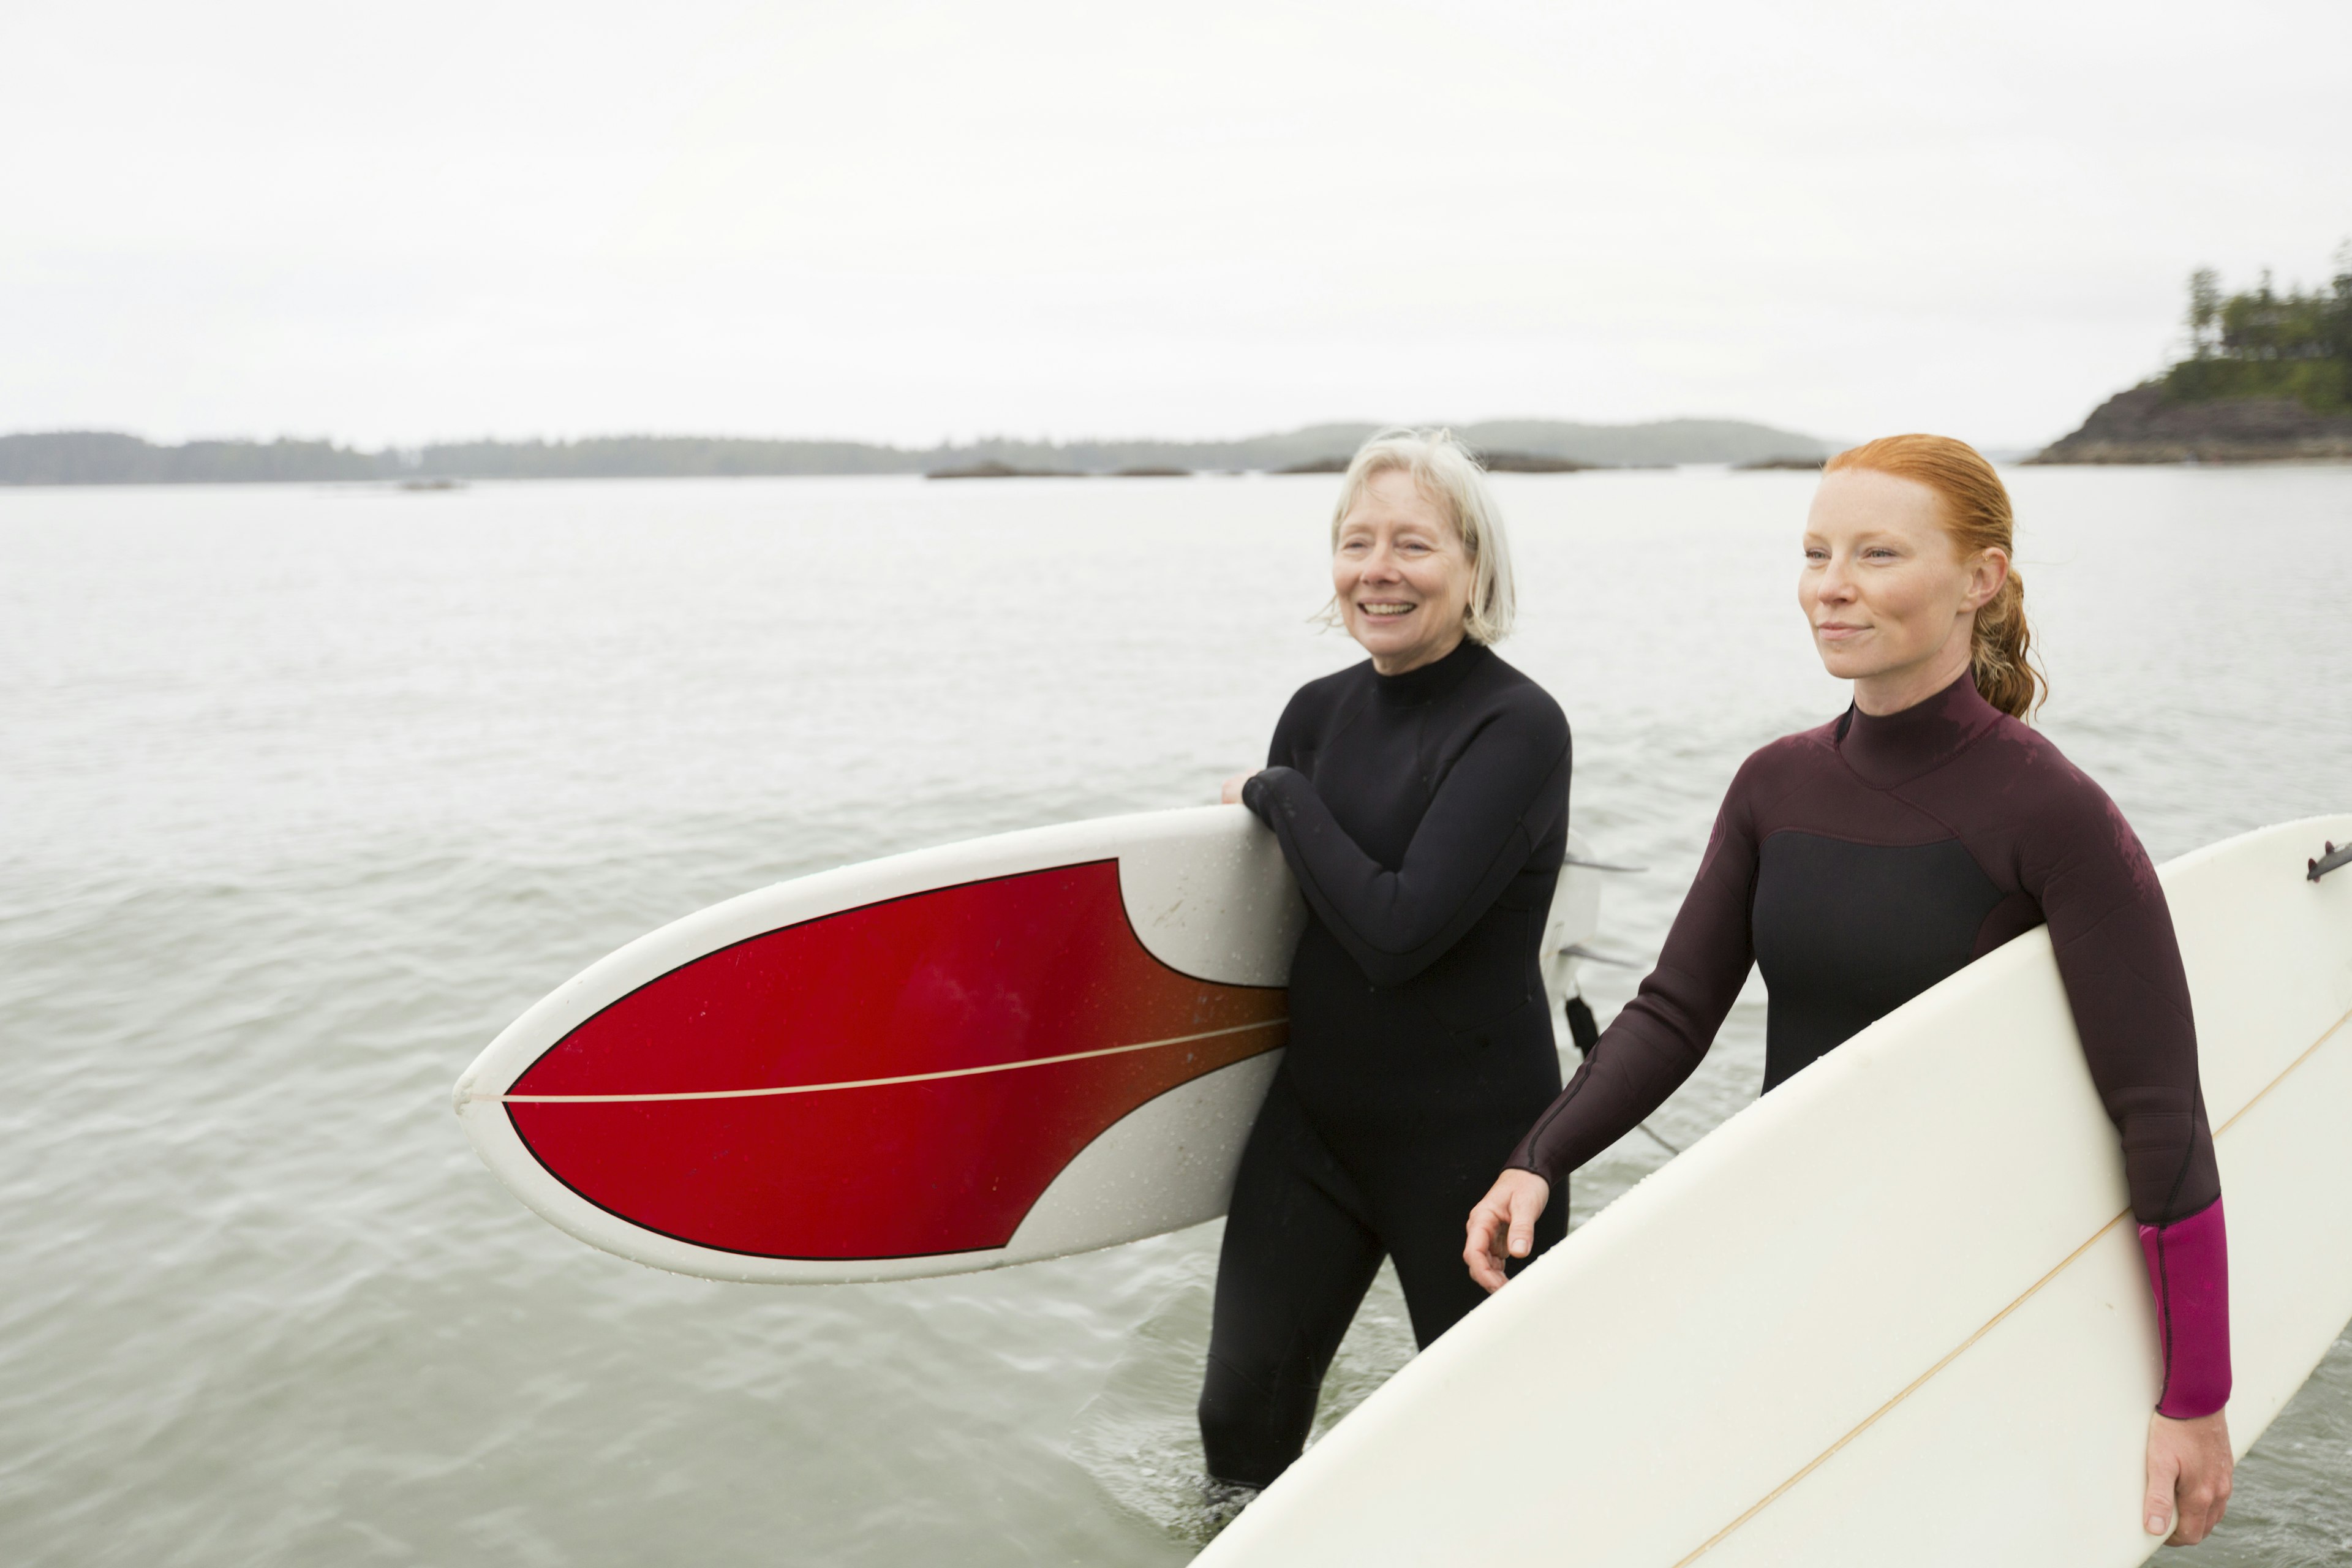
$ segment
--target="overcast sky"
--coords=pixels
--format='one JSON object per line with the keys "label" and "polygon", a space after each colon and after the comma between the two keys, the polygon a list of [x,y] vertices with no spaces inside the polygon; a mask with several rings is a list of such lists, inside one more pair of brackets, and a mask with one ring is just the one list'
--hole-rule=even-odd
{"label": "overcast sky", "polygon": [[0,430],[114,427],[152,436],[317,434],[362,442],[629,431],[838,436],[921,443],[972,434],[1230,436],[1330,418],[1744,416],[1838,437],[1927,427],[2001,448],[2041,444],[2169,357],[2189,268],[2318,282],[2352,227],[2352,4],[1793,3],[1391,5],[680,4],[133,5],[0,0]]}

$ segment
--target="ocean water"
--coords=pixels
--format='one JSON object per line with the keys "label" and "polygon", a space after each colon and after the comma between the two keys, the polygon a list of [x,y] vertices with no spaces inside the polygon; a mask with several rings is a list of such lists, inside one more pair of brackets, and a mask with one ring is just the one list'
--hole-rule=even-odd
{"label": "ocean water", "polygon": [[[1205,1531],[1192,1416],[1218,1228],[961,1279],[821,1289],[727,1286],[660,1275],[585,1248],[528,1214],[474,1161],[447,1105],[454,1077],[500,1026],[587,962],[656,924],[763,882],[903,848],[1085,816],[1202,802],[1257,755],[1287,692],[1352,653],[1310,620],[1323,599],[1328,478],[938,484],[893,479],[538,484],[431,494],[307,488],[0,491],[0,1560],[59,1564],[1166,1563],[1187,1559]],[[2055,690],[2044,727],[2116,796],[2159,858],[2257,825],[2352,804],[2352,468],[2017,471],[2021,563]],[[1691,472],[1499,478],[1520,566],[1524,628],[1503,651],[1557,693],[1576,728],[1575,823],[1599,849],[1651,869],[1610,885],[1605,941],[1636,963],[1655,952],[1731,770],[1754,745],[1838,710],[1792,603],[1805,475]],[[2280,1566],[2352,1559],[2352,1340],[2345,1341],[2243,1467],[2232,1515],[2210,1545],[2169,1561]],[[1752,986],[1706,1067],[1654,1121],[1675,1142],[1696,1138],[1756,1091],[1762,998]],[[1345,1346],[1324,1403],[1327,1426],[1411,1354],[1401,1300],[1384,1279]],[[1576,1178],[1573,1214],[1585,1218],[1665,1157],[1637,1135]],[[1591,977],[1604,1019],[1639,974]]]}

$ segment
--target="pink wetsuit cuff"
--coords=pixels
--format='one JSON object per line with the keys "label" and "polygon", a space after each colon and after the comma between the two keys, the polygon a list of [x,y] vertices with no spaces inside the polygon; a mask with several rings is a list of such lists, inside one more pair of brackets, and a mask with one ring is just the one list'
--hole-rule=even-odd
{"label": "pink wetsuit cuff", "polygon": [[2168,1226],[2139,1226],[2139,1236],[2155,1301],[2165,1373],[2157,1412],[2175,1419],[2192,1419],[2212,1414],[2227,1405],[2231,1384],[2229,1331],[2227,1251],[2222,1204],[2219,1198],[2199,1213]]}

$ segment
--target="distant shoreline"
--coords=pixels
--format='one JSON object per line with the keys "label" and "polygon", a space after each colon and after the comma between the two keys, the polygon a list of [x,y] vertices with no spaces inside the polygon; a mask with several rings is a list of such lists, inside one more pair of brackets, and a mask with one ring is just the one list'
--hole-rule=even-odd
{"label": "distant shoreline", "polygon": [[[322,440],[222,440],[159,445],[120,432],[70,431],[0,436],[0,486],[49,486],[294,482],[385,482],[417,488],[501,479],[898,475],[979,478],[1062,476],[1171,477],[1191,473],[1336,472],[1379,425],[1358,423],[1317,426],[1228,441],[1105,440],[1055,443],[996,439],[917,448],[845,441],[628,436],[558,442],[484,440],[369,450]],[[1702,464],[1801,466],[1817,462],[1833,448],[1819,437],[1739,420],[1676,419],[1612,426],[1548,420],[1488,420],[1453,427],[1498,471],[1547,473]]]}

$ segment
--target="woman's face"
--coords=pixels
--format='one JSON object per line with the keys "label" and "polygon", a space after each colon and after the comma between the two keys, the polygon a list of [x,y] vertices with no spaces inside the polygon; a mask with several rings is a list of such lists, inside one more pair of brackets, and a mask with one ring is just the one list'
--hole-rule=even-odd
{"label": "woman's face", "polygon": [[1391,469],[1375,477],[1340,523],[1333,562],[1334,593],[1349,634],[1370,653],[1380,674],[1399,674],[1441,658],[1461,642],[1475,574],[1457,531],[1442,508],[1424,496],[1409,472]]}
{"label": "woman's face", "polygon": [[1824,476],[1812,503],[1803,541],[1804,563],[1797,590],[1824,667],[1832,676],[1857,681],[1856,699],[1866,712],[1889,712],[1926,698],[1958,678],[1969,666],[1974,613],[1992,598],[2007,577],[2008,557],[1996,548],[1962,560],[1942,522],[1937,494],[1916,481],[1867,470],[1843,470]]}

